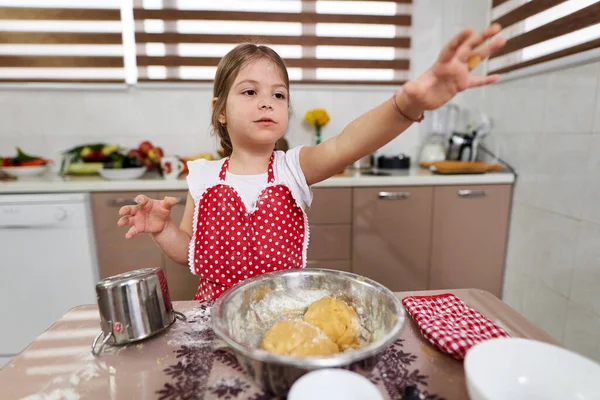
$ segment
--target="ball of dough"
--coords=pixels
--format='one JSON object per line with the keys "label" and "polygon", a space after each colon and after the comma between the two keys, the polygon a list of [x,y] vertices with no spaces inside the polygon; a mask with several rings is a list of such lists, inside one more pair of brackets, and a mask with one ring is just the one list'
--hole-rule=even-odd
{"label": "ball of dough", "polygon": [[312,303],[308,308],[304,316],[304,321],[320,328],[326,333],[328,337],[338,345],[341,351],[351,348],[357,348],[359,345],[359,329],[358,316],[355,310],[349,306],[344,301],[326,296]]}
{"label": "ball of dough", "polygon": [[315,356],[326,356],[338,353],[338,346],[320,329],[301,320],[285,320],[277,323],[266,332],[261,343],[261,348],[265,350],[276,354],[302,357]]}

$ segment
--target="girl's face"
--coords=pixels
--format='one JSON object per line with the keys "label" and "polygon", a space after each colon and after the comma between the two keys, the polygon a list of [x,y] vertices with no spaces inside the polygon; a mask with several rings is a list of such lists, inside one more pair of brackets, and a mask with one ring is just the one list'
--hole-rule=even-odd
{"label": "girl's face", "polygon": [[233,148],[240,147],[250,148],[264,145],[273,147],[278,139],[282,137],[287,130],[288,122],[288,89],[285,84],[279,67],[270,60],[262,58],[251,62],[242,67],[229,92],[224,115],[219,116],[222,123],[226,124],[233,144]]}

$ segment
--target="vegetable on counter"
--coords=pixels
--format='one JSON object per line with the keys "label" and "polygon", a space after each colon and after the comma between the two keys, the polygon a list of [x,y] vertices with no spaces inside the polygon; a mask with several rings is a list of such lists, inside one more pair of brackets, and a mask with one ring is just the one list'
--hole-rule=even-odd
{"label": "vegetable on counter", "polygon": [[51,163],[51,160],[45,159],[45,158],[28,154],[22,151],[21,147],[17,147],[17,157],[8,157],[0,158],[0,165],[3,167],[18,167],[39,166],[43,166]]}

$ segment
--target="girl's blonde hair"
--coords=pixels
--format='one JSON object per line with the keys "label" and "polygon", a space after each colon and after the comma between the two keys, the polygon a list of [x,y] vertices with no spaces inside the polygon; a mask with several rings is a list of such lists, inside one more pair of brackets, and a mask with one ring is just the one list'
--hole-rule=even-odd
{"label": "girl's blonde hair", "polygon": [[[219,122],[219,115],[224,113],[227,100],[228,94],[241,68],[251,61],[255,61],[264,58],[270,60],[278,66],[283,77],[285,85],[289,88],[289,78],[286,66],[281,57],[273,50],[267,46],[250,43],[244,43],[237,46],[225,55],[221,60],[218,66],[214,82],[213,97],[217,98],[213,109],[211,121],[213,132],[219,137],[225,156],[231,155],[233,149],[227,126]],[[289,104],[289,93],[288,95],[288,106]]]}

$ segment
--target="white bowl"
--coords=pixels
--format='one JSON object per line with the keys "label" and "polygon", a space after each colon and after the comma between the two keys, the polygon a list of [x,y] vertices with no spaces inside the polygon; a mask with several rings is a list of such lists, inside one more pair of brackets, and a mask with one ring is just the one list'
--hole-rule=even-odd
{"label": "white bowl", "polygon": [[470,349],[465,357],[464,366],[468,392],[472,400],[518,400],[551,399],[562,400],[572,399],[574,400],[600,399],[600,365],[591,360],[560,347],[533,340],[517,338],[499,338],[483,342]]}
{"label": "white bowl", "polygon": [[132,180],[137,179],[144,175],[146,171],[146,167],[140,167],[138,168],[122,168],[110,169],[100,168],[98,171],[101,176],[106,179],[111,180]]}
{"label": "white bowl", "polygon": [[383,400],[383,396],[374,384],[360,374],[343,369],[331,369],[327,368],[313,371],[304,375],[293,384],[287,396],[287,400]]}
{"label": "white bowl", "polygon": [[39,166],[20,166],[0,167],[0,170],[10,175],[17,177],[26,177],[39,175],[47,171],[49,165],[43,165]]}

